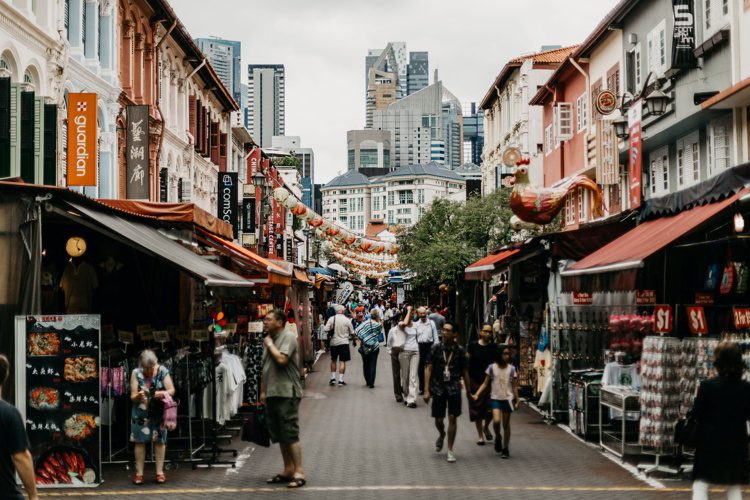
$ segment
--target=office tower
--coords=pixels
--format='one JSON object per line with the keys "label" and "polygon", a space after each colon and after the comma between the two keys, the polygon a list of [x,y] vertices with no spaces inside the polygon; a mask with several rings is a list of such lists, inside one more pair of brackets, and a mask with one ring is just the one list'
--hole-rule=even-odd
{"label": "office tower", "polygon": [[230,92],[237,103],[242,107],[246,105],[242,100],[241,87],[241,42],[228,40],[216,37],[196,39],[197,44],[209,61],[219,77]]}
{"label": "office tower", "polygon": [[373,113],[377,110],[385,110],[389,105],[397,100],[397,78],[395,73],[383,71],[372,67],[369,71],[367,95],[366,116],[366,128],[372,128],[373,124]]}
{"label": "office tower", "polygon": [[463,147],[464,161],[472,163],[476,165],[481,165],[481,156],[484,145],[484,116],[478,109],[477,102],[464,103],[463,130]]}
{"label": "office tower", "polygon": [[410,52],[410,59],[407,70],[407,94],[410,95],[428,86],[429,84],[429,69],[428,52]]}
{"label": "office tower", "polygon": [[287,154],[294,155],[300,162],[300,167],[299,171],[302,179],[303,191],[303,202],[309,206],[312,206],[312,187],[314,180],[314,153],[312,148],[305,148],[301,147],[301,140],[299,136],[273,136],[271,140],[271,148]]}
{"label": "office tower", "polygon": [[379,169],[384,169],[383,173],[387,173],[391,168],[391,133],[387,130],[378,130],[367,129],[363,130],[353,130],[347,131],[348,170],[356,170],[376,168]]}
{"label": "office tower", "polygon": [[283,64],[250,64],[248,68],[248,127],[255,141],[263,147],[271,146],[273,135],[285,135],[285,69]]}

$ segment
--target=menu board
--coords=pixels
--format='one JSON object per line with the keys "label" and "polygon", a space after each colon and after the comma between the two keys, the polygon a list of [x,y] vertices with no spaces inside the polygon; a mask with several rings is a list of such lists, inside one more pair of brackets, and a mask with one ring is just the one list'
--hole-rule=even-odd
{"label": "menu board", "polygon": [[17,393],[19,397],[19,409],[24,416],[34,462],[36,481],[39,486],[60,487],[85,487],[96,486],[101,482],[100,441],[100,402],[99,383],[101,318],[97,315],[68,315],[64,316],[25,316],[16,318],[17,360]]}

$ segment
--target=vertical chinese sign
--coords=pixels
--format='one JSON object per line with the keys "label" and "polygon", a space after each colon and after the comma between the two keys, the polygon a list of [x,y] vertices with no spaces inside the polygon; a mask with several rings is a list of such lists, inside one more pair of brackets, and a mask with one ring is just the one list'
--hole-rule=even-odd
{"label": "vertical chinese sign", "polygon": [[641,189],[642,167],[642,104],[640,100],[634,101],[628,111],[628,118],[629,136],[630,144],[628,152],[628,171],[629,187],[630,209],[636,209],[641,205],[642,187]]}
{"label": "vertical chinese sign", "polygon": [[24,416],[34,462],[36,483],[41,486],[57,486],[92,487],[101,482],[100,385],[100,317],[96,315],[64,315],[60,316],[16,316],[17,360],[16,381],[18,409]]}
{"label": "vertical chinese sign", "polygon": [[150,191],[149,146],[149,105],[132,105],[127,107],[126,155],[127,175],[126,191],[128,199],[135,199],[148,200]]}
{"label": "vertical chinese sign", "polygon": [[695,27],[693,5],[693,0],[672,0],[674,23],[672,51],[672,68],[677,69],[688,69],[697,67],[697,60],[694,54],[695,44]]}
{"label": "vertical chinese sign", "polygon": [[68,93],[67,138],[67,186],[97,186],[97,149],[98,145],[97,108],[97,93]]}

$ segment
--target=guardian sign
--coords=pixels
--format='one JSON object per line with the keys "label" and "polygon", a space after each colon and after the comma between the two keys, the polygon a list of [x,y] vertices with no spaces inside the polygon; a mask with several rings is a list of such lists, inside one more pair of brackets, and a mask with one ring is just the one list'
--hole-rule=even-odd
{"label": "guardian sign", "polygon": [[97,93],[69,93],[67,107],[68,111],[67,120],[67,186],[97,186],[97,162],[98,130],[96,117],[97,103]]}

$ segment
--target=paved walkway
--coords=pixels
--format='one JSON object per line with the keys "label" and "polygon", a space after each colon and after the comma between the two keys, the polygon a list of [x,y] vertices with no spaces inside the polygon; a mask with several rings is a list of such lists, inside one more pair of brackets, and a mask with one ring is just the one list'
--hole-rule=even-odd
{"label": "paved walkway", "polygon": [[417,409],[408,409],[393,399],[389,358],[381,352],[375,389],[366,389],[361,373],[361,358],[357,355],[349,366],[346,387],[328,387],[328,359],[325,355],[316,366],[317,371],[308,377],[301,412],[302,438],[305,467],[309,483],[301,490],[292,492],[283,487],[268,488],[264,480],[281,470],[281,458],[277,446],[267,449],[236,442],[241,451],[237,469],[216,468],[193,471],[188,467],[169,471],[169,485],[147,485],[137,488],[129,484],[127,473],[121,468],[105,468],[107,483],[94,490],[43,490],[43,497],[103,498],[122,499],[145,494],[166,499],[206,499],[281,498],[293,494],[301,498],[320,499],[408,499],[459,498],[568,499],[661,499],[689,497],[685,484],[658,490],[637,479],[597,451],[579,442],[557,427],[544,425],[537,414],[525,407],[512,416],[511,460],[503,460],[495,455],[491,446],[477,447],[475,431],[466,414],[461,417],[456,447],[457,463],[446,463],[445,454],[434,453],[434,442],[437,436],[427,407],[421,401]]}

